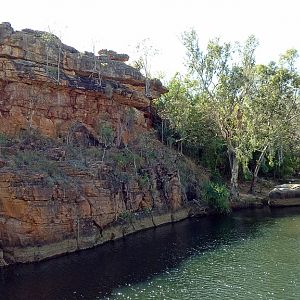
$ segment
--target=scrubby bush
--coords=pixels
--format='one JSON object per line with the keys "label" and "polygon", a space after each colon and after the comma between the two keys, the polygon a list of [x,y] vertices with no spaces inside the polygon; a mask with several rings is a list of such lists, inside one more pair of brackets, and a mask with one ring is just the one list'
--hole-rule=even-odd
{"label": "scrubby bush", "polygon": [[230,212],[229,199],[229,192],[226,186],[222,184],[218,183],[210,182],[208,182],[204,184],[203,189],[203,194],[204,198],[209,206],[213,208],[218,212],[224,214],[228,213]]}
{"label": "scrubby bush", "polygon": [[24,167],[29,169],[33,172],[45,172],[48,176],[47,178],[49,183],[62,182],[67,182],[66,175],[60,167],[59,169],[57,162],[47,159],[42,152],[31,150],[27,150],[23,151],[19,151],[16,155],[12,156],[13,166],[14,168],[19,169]]}

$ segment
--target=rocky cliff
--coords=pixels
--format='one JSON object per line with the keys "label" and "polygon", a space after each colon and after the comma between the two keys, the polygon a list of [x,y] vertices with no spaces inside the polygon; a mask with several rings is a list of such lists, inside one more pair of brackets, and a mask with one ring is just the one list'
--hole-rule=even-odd
{"label": "rocky cliff", "polygon": [[[100,117],[107,115],[116,130],[123,131],[124,114],[130,106],[138,116],[136,124],[138,130],[147,126],[148,119],[145,113],[150,103],[149,97],[145,97],[145,79],[140,72],[124,63],[128,58],[128,56],[105,50],[99,51],[99,57],[87,52],[81,53],[71,47],[64,45],[54,34],[26,29],[22,31],[14,31],[9,23],[1,23],[0,28],[0,95],[1,99],[0,106],[0,126],[2,132],[13,134],[29,127],[36,128],[42,133],[50,136],[57,137],[68,133],[74,124],[80,122],[91,128],[97,128]],[[151,96],[155,98],[165,91],[159,80],[151,80]]]}
{"label": "rocky cliff", "polygon": [[0,265],[41,260],[45,258],[90,247],[120,237],[137,230],[184,218],[188,213],[188,198],[195,199],[198,195],[198,185],[201,175],[189,170],[193,167],[190,162],[157,141],[152,129],[152,119],[150,101],[166,91],[158,80],[151,80],[149,90],[145,94],[145,79],[138,70],[126,64],[129,56],[102,49],[97,56],[89,52],[82,53],[64,44],[54,34],[30,30],[14,31],[9,23],[1,23],[0,31]]}

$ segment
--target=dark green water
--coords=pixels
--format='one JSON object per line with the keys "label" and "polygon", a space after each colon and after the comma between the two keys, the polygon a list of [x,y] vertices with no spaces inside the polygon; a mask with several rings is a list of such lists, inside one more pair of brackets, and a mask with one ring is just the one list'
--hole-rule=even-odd
{"label": "dark green water", "polygon": [[276,299],[300,299],[300,208],[290,208],[277,210],[254,210],[237,213],[227,217],[214,217],[190,220],[135,234],[124,239],[90,250],[36,264],[14,266],[0,270],[0,299],[146,299]]}

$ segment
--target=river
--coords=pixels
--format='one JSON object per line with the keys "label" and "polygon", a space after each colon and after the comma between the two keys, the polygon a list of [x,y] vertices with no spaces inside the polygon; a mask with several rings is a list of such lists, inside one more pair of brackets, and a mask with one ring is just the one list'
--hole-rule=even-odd
{"label": "river", "polygon": [[42,263],[12,266],[0,270],[0,300],[17,299],[31,300],[88,299],[172,299],[176,300],[193,299],[300,299],[300,208],[270,209],[262,209],[237,212],[229,216],[214,216],[203,218],[195,218],[134,234],[123,239],[92,249],[49,260]]}

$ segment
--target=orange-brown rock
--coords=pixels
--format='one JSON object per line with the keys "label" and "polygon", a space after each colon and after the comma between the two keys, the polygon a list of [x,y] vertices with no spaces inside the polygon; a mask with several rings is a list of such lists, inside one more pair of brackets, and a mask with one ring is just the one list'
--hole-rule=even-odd
{"label": "orange-brown rock", "polygon": [[[35,261],[60,254],[87,248],[124,235],[134,231],[187,217],[188,211],[183,209],[182,188],[175,164],[166,162],[161,153],[154,160],[155,148],[146,142],[140,147],[137,142],[130,143],[147,134],[151,128],[149,109],[151,99],[145,96],[145,79],[140,72],[124,63],[129,56],[106,50],[99,51],[99,57],[87,52],[82,53],[64,44],[53,34],[32,30],[14,31],[9,23],[1,23],[0,28],[0,134],[16,137],[2,147],[0,141],[0,266],[11,263]],[[42,136],[50,137],[57,142],[43,144],[39,137],[23,139],[18,134],[24,132],[38,131]],[[166,91],[158,80],[151,80],[151,94],[154,98]],[[90,155],[81,153],[86,145]],[[163,153],[165,147],[157,142]],[[170,160],[170,153],[165,156]],[[73,153],[71,159],[68,151]]]}
{"label": "orange-brown rock", "polygon": [[[0,174],[0,241],[5,263],[24,262],[39,260],[51,256],[94,246],[107,240],[107,232],[113,233],[116,238],[126,234],[126,227],[120,234],[120,229],[112,226],[118,218],[122,220],[122,213],[127,212],[131,214],[141,212],[143,217],[143,211],[153,208],[153,196],[149,190],[145,191],[141,189],[137,181],[133,180],[126,186],[117,183],[112,178],[112,169],[106,168],[100,161],[99,166],[95,165],[85,172],[79,173],[61,162],[61,167],[66,169],[68,176],[68,183],[64,185],[47,183],[47,179],[43,173],[35,175],[2,170]],[[165,191],[157,189],[156,193],[159,200],[154,203],[156,211],[160,211],[172,221],[172,215],[183,206],[178,178],[174,177],[169,181],[169,176],[158,171],[154,180],[159,181],[166,180]]]}
{"label": "orange-brown rock", "polygon": [[[96,129],[101,119],[108,118],[116,129],[126,131],[122,126],[121,122],[129,108],[133,109],[138,116],[135,132],[139,132],[148,126],[150,122],[145,113],[150,104],[150,100],[146,97],[144,91],[145,79],[139,71],[124,63],[128,58],[125,54],[118,54],[113,51],[101,50],[99,57],[89,52],[81,53],[73,48],[63,44],[57,37],[49,33],[26,29],[21,31],[14,31],[9,23],[1,23],[0,28],[0,128],[3,133],[14,134],[21,130],[29,127],[36,128],[44,134],[54,137],[66,134],[77,121]],[[151,86],[153,97],[157,97],[165,90],[159,81],[153,80]]]}

